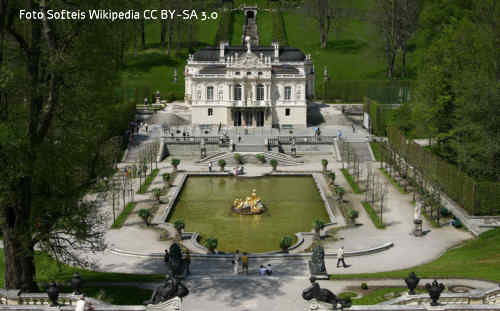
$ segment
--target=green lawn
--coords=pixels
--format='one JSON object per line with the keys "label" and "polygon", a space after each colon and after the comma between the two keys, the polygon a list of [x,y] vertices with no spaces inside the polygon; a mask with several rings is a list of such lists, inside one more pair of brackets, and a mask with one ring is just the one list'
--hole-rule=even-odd
{"label": "green lawn", "polygon": [[406,278],[411,271],[416,272],[419,277],[432,278],[464,278],[490,280],[496,282],[500,282],[500,227],[481,234],[477,239],[470,240],[455,248],[450,249],[443,254],[440,258],[429,263],[417,266],[412,268],[387,272],[338,275],[331,275],[330,279],[342,279],[397,278],[399,279]]}
{"label": "green lawn", "polygon": [[345,178],[347,182],[348,182],[352,189],[355,194],[359,194],[363,193],[363,192],[359,186],[358,183],[354,182],[353,178],[349,173],[347,169],[341,169],[341,171]]}
{"label": "green lawn", "polygon": [[270,12],[269,12],[262,11],[257,14],[257,19],[259,34],[259,44],[265,46],[270,46],[272,42],[272,34],[273,22],[272,17]]}
{"label": "green lawn", "polygon": [[136,202],[131,202],[127,204],[127,205],[118,216],[115,221],[111,227],[113,229],[118,229],[122,227],[122,226],[126,221],[128,217],[133,211],[136,205]]}
{"label": "green lawn", "polygon": [[382,222],[380,218],[378,213],[374,210],[370,203],[364,201],[363,203],[362,201],[362,205],[369,216],[373,223],[377,229],[384,229],[386,228],[384,224]]}

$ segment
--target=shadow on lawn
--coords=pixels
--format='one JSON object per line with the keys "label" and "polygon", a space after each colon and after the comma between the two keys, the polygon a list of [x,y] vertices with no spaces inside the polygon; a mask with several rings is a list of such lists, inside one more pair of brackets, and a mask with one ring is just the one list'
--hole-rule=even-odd
{"label": "shadow on lawn", "polygon": [[332,40],[327,42],[327,46],[326,49],[332,51],[334,51],[342,53],[356,53],[360,51],[368,45],[367,43],[359,41],[348,39],[350,40]]}
{"label": "shadow on lawn", "polygon": [[125,66],[125,69],[128,71],[146,72],[151,70],[151,68],[159,66],[175,67],[179,65],[179,61],[165,54],[158,52],[151,53],[145,53],[131,58],[128,65]]}

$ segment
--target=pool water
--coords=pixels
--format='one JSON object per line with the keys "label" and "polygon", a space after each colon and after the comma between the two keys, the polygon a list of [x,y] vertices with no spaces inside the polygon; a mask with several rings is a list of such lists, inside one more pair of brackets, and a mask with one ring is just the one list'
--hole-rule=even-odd
{"label": "pool water", "polygon": [[[201,177],[188,177],[176,204],[169,217],[168,221],[172,223],[179,219],[184,219],[186,227],[184,231],[199,232],[202,239],[213,237],[218,239],[218,250],[226,252],[233,252],[238,249],[242,252],[263,252],[279,250],[279,242],[283,236],[288,235],[295,238],[295,232],[309,232],[312,228],[312,222],[317,219],[329,223],[329,219],[324,204],[316,187],[313,178],[309,176],[288,177],[269,177],[247,178],[199,176]],[[244,199],[251,194],[254,188],[268,210],[260,215],[241,215],[234,213],[231,209],[233,201],[237,198]]]}

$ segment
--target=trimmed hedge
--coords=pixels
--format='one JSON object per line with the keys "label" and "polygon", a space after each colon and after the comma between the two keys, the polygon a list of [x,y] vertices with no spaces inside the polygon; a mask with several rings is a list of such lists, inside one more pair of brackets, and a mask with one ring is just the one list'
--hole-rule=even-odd
{"label": "trimmed hedge", "polygon": [[136,202],[131,202],[127,204],[127,205],[122,211],[116,219],[112,226],[110,227],[113,229],[118,229],[122,227],[128,217],[133,211],[136,205]]}
{"label": "trimmed hedge", "polygon": [[347,182],[348,182],[352,189],[355,194],[360,194],[364,192],[362,191],[357,183],[355,183],[352,177],[347,170],[348,169],[341,169],[341,171],[343,174]]}
{"label": "trimmed hedge", "polygon": [[448,196],[463,207],[469,213],[476,216],[489,215],[500,215],[500,182],[478,182],[464,172],[460,170],[454,165],[450,163],[422,147],[407,137],[397,129],[392,127],[388,129],[389,143],[394,151],[396,152],[412,166],[418,168],[428,180],[439,185]]}
{"label": "trimmed hedge", "polygon": [[154,169],[152,172],[152,174],[146,177],[146,179],[137,192],[137,194],[144,194],[148,191],[149,187],[159,172],[159,169]]}

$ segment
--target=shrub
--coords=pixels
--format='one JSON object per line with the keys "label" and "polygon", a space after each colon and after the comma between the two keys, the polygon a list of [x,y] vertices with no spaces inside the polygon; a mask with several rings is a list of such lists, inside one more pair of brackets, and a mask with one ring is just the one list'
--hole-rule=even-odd
{"label": "shrub", "polygon": [[315,232],[319,234],[320,230],[322,230],[324,228],[325,224],[326,223],[320,220],[314,220],[313,223],[313,227],[315,231]]}
{"label": "shrub", "polygon": [[288,250],[292,245],[293,241],[292,237],[288,236],[285,236],[281,239],[280,244],[280,249],[284,252],[288,252]]}
{"label": "shrub", "polygon": [[178,159],[175,158],[171,160],[171,163],[174,168],[174,171],[176,171],[181,161],[182,160]]}
{"label": "shrub", "polygon": [[152,193],[153,199],[159,202],[160,200],[161,195],[162,191],[161,189],[157,188],[156,188],[152,190]]}
{"label": "shrub", "polygon": [[174,226],[177,231],[179,234],[180,235],[182,230],[185,228],[185,224],[184,220],[180,219],[174,222]]}
{"label": "shrub", "polygon": [[266,161],[265,156],[262,154],[257,154],[256,157],[261,163],[265,163]]}
{"label": "shrub", "polygon": [[368,289],[368,286],[366,282],[362,282],[364,283],[361,283],[361,289],[366,290]]}
{"label": "shrub", "polygon": [[214,253],[216,248],[217,248],[218,244],[218,240],[215,238],[207,238],[204,243],[206,248],[208,249],[210,253]]}
{"label": "shrub", "polygon": [[331,184],[334,184],[335,183],[336,175],[334,172],[330,172],[328,175],[329,179],[330,177]]}
{"label": "shrub", "polygon": [[169,173],[164,173],[162,176],[164,183],[168,186],[170,186],[170,183],[169,182],[171,177]]}
{"label": "shrub", "polygon": [[449,210],[447,208],[443,207],[441,208],[440,209],[440,213],[442,217],[449,217],[451,214]]}
{"label": "shrub", "polygon": [[219,166],[221,171],[224,171],[224,167],[226,166],[226,161],[223,159],[219,159],[221,160],[217,160],[219,161],[217,162]]}
{"label": "shrub", "polygon": [[336,186],[335,189],[335,191],[339,198],[338,199],[339,201],[343,201],[343,196],[344,196],[346,191],[345,190],[342,186]]}
{"label": "shrub", "polygon": [[144,221],[147,226],[151,225],[150,224],[150,220],[152,216],[152,212],[151,209],[140,209],[138,212],[138,216]]}
{"label": "shrub", "polygon": [[321,161],[322,166],[324,171],[326,171],[328,164],[328,160],[324,159],[323,159]]}
{"label": "shrub", "polygon": [[276,159],[272,159],[271,158],[270,163],[273,169],[273,171],[275,171],[278,165],[278,161]]}
{"label": "shrub", "polygon": [[349,215],[348,215],[352,223],[354,224],[356,219],[359,217],[359,212],[357,210],[351,209],[349,211]]}
{"label": "shrub", "polygon": [[240,164],[244,164],[244,160],[241,154],[237,153],[235,153],[234,156],[235,161]]}

